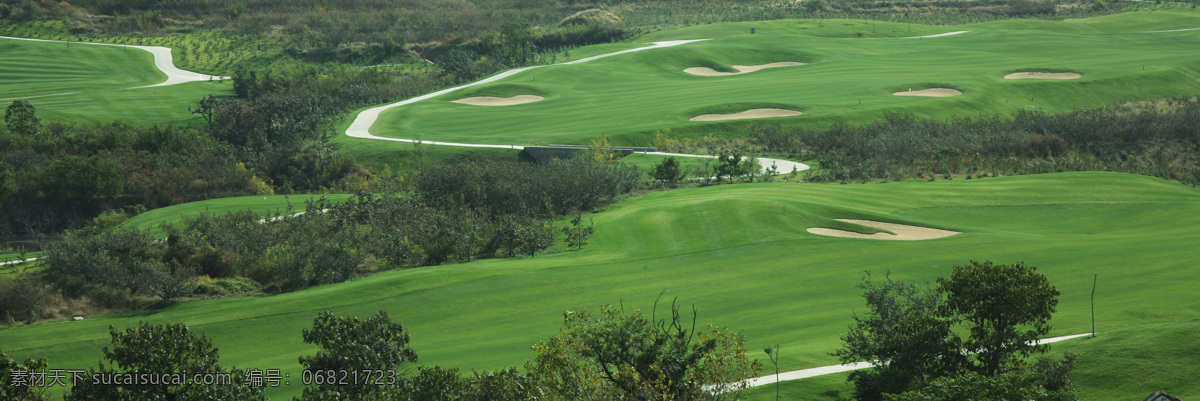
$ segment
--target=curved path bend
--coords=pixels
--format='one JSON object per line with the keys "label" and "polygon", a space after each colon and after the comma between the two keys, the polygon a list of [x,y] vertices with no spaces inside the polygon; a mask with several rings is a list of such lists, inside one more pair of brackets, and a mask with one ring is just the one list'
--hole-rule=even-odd
{"label": "curved path bend", "polygon": [[166,81],[156,84],[144,86],[138,88],[175,85],[188,82],[231,79],[226,76],[213,76],[179,69],[173,63],[173,56],[170,48],[158,46],[148,46],[84,42],[71,42],[58,40],[38,39],[0,36],[1,39],[33,41],[38,42],[67,43],[89,45],[112,46],[133,48],[150,52],[153,56],[156,67],[168,77]]}
{"label": "curved path bend", "polygon": [[[497,81],[533,69],[544,67],[549,65],[538,65],[508,70],[481,80],[393,103],[364,110],[357,115],[345,132],[347,136],[355,138],[413,143],[419,142],[427,145],[511,149],[524,149],[523,145],[475,144],[451,142],[427,141],[413,139],[382,137],[371,134],[370,129],[375,123],[383,111],[411,104],[467,88]],[[568,65],[584,63],[599,59],[627,53],[684,45],[709,39],[653,42],[650,46],[609,53],[551,65]],[[780,174],[806,170],[810,167],[802,163],[780,159],[758,158],[766,172],[773,164]],[[643,152],[645,154],[681,157],[714,158],[716,156],[658,152]]]}

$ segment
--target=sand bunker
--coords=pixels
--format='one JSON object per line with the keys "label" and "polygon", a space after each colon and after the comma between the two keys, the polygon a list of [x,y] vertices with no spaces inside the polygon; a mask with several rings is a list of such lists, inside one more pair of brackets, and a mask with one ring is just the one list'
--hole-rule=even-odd
{"label": "sand bunker", "polygon": [[702,76],[724,76],[744,74],[767,68],[772,68],[796,66],[802,66],[809,63],[797,62],[778,62],[752,66],[747,66],[737,65],[731,66],[739,72],[720,72],[708,67],[693,67],[685,69],[684,72],[695,75]]}
{"label": "sand bunker", "polygon": [[752,109],[737,113],[727,114],[706,114],[693,117],[688,121],[717,121],[728,120],[747,119],[796,116],[804,114],[801,112],[791,110],[772,108],[762,108],[760,109]]}
{"label": "sand bunker", "polygon": [[1081,75],[1077,73],[1057,73],[1035,72],[1019,72],[1006,75],[1003,79],[1057,79],[1061,80],[1070,79],[1076,79],[1081,77]]}
{"label": "sand bunker", "polygon": [[948,237],[959,232],[899,224],[855,219],[836,219],[839,221],[866,226],[889,231],[896,233],[895,235],[885,233],[865,234],[835,229],[814,227],[807,230],[808,232],[819,235],[847,238],[858,238],[888,240],[921,240]]}
{"label": "sand bunker", "polygon": [[932,88],[928,89],[913,91],[903,91],[894,93],[895,96],[911,96],[934,97],[945,97],[961,95],[963,93],[958,90],[946,88]]}
{"label": "sand bunker", "polygon": [[535,95],[519,95],[506,98],[500,97],[482,96],[465,98],[452,101],[454,103],[482,106],[506,106],[530,103],[544,100],[544,97]]}

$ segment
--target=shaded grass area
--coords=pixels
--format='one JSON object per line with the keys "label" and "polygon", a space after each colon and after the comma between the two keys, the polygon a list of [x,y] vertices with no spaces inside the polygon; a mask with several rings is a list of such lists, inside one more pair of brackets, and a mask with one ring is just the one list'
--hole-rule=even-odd
{"label": "shaded grass area", "polygon": [[123,222],[121,226],[143,230],[149,230],[153,236],[160,237],[165,235],[165,231],[161,228],[162,224],[177,224],[185,217],[192,217],[205,213],[217,215],[248,210],[263,218],[267,218],[287,213],[289,203],[293,208],[293,212],[302,212],[307,210],[306,201],[327,197],[335,203],[343,202],[353,196],[348,194],[335,194],[315,195],[300,194],[292,195],[246,196],[216,199],[186,203],[152,210],[133,217]]}
{"label": "shaded grass area", "polygon": [[[899,280],[931,280],[949,273],[953,265],[979,260],[1036,265],[1062,293],[1052,336],[1090,331],[1088,298],[1094,273],[1104,282],[1096,318],[1112,331],[1200,318],[1200,295],[1191,290],[1195,278],[1194,229],[1200,217],[1200,190],[1159,179],[1111,173],[1068,173],[986,179],[856,185],[772,184],[733,185],[655,192],[621,202],[592,217],[598,230],[585,249],[510,260],[491,260],[387,272],[366,279],[271,296],[187,302],[162,310],[74,322],[52,322],[0,331],[0,342],[19,357],[47,356],[52,367],[81,368],[93,364],[108,341],[107,326],[125,327],[138,321],[181,322],[207,334],[222,351],[222,363],[241,367],[276,368],[299,376],[298,355],[314,352],[298,335],[320,310],[364,316],[383,309],[408,329],[422,364],[478,369],[514,366],[534,356],[528,345],[557,332],[563,310],[610,303],[648,310],[660,291],[700,310],[699,325],[714,324],[745,331],[750,351],[781,343],[781,369],[791,370],[837,363],[828,353],[839,346],[838,334],[850,324],[852,311],[865,308],[856,288],[865,270],[889,271]],[[822,237],[805,232],[808,227],[835,227],[835,218],[862,218],[958,230],[964,234],[930,241],[879,241]],[[298,395],[300,386],[272,389],[273,398]]]}
{"label": "shaded grass area", "polygon": [[[1065,21],[1009,20],[961,26],[924,26],[855,20],[788,20],[706,25],[649,33],[631,42],[707,38],[713,40],[610,57],[582,64],[541,67],[472,90],[485,91],[491,86],[535,88],[548,99],[520,106],[481,108],[448,103],[464,95],[455,93],[385,112],[372,131],[382,136],[474,143],[512,144],[553,143],[582,144],[604,133],[621,145],[651,145],[654,131],[670,127],[676,136],[734,136],[756,121],[690,122],[693,111],[726,108],[739,104],[783,104],[806,114],[785,120],[782,124],[822,127],[838,122],[857,124],[878,120],[886,113],[905,113],[937,119],[981,115],[1012,115],[1031,106],[1050,112],[1094,108],[1120,101],[1190,94],[1200,90],[1200,58],[1193,50],[1200,42],[1197,32],[1142,33],[1154,30],[1200,27],[1200,18],[1180,10],[1162,10]],[[691,66],[722,68],[782,61],[810,62],[804,66],[765,69],[752,73],[721,77],[698,77],[681,72]],[[1003,76],[1015,70],[1072,71],[1083,75],[1077,80],[1004,80]],[[946,98],[895,97],[891,93],[906,88],[947,87],[962,90],[964,95]],[[962,31],[969,33],[936,38],[905,39],[901,37]],[[750,25],[759,33],[748,34]]]}
{"label": "shaded grass area", "polygon": [[50,43],[0,39],[0,105],[6,106],[14,99],[26,99],[37,108],[39,116],[46,120],[62,120],[86,122],[102,122],[118,120],[137,125],[201,122],[200,117],[189,112],[187,108],[209,94],[220,96],[232,95],[232,82],[195,82],[164,87],[140,88],[166,81],[166,76],[155,67],[152,55],[145,51],[120,47],[80,44]]}

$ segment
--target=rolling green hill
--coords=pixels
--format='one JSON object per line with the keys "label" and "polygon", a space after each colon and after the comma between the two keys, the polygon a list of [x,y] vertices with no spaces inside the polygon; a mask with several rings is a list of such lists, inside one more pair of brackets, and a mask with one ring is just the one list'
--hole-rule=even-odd
{"label": "rolling green hill", "polygon": [[310,195],[293,195],[245,196],[193,202],[156,209],[142,213],[123,222],[121,226],[145,230],[149,229],[154,236],[161,236],[165,233],[160,227],[162,223],[173,224],[179,222],[185,217],[193,217],[202,213],[220,215],[230,212],[236,212],[248,210],[264,218],[279,214],[286,213],[290,202],[296,212],[303,212],[307,210],[306,201],[324,196],[336,203],[346,200],[353,195],[346,194]]}
{"label": "rolling green hill", "polygon": [[42,119],[88,122],[101,122],[118,120],[137,125],[147,125],[200,120],[198,116],[189,113],[187,108],[208,94],[221,95],[232,94],[232,83],[196,82],[162,87],[140,88],[166,81],[166,76],[155,67],[152,55],[145,51],[114,46],[37,42],[18,40],[0,39],[0,106],[7,107],[14,99],[26,99],[35,106]]}
{"label": "rolling green hill", "polygon": [[[1120,101],[1195,94],[1200,88],[1200,58],[1194,50],[1200,42],[1200,31],[1147,32],[1200,27],[1200,18],[1184,10],[1161,10],[1064,21],[1011,20],[959,26],[926,26],[858,20],[786,20],[705,25],[653,32],[632,40],[636,43],[689,39],[711,40],[627,54],[571,65],[556,65],[532,69],[494,83],[477,86],[384,112],[372,130],[375,135],[436,141],[497,144],[582,143],[606,133],[620,144],[649,145],[656,130],[671,128],[673,134],[733,136],[747,125],[758,123],[827,126],[839,121],[854,124],[880,119],[884,113],[904,113],[941,119],[982,115],[1011,115],[1021,110],[1066,111],[1095,108]],[[690,122],[692,117],[719,109],[786,108],[804,112],[803,116],[726,122]],[[546,100],[514,106],[488,107],[450,103],[469,96],[510,96],[519,94],[540,94]],[[774,62],[805,62],[809,65],[769,69],[733,76],[695,76],[682,71],[692,66],[733,72],[732,65],[755,65]],[[1005,74],[1022,71],[1073,72],[1083,75],[1074,80],[1004,79]],[[960,96],[938,98],[893,96],[909,89],[950,88],[964,92]],[[956,32],[969,31],[950,36],[915,39],[905,37]],[[596,53],[585,48],[571,53],[578,56]],[[607,44],[606,50],[624,49]]]}
{"label": "rolling green hill", "polygon": [[[1090,331],[1089,298],[1094,273],[1099,275],[1096,309],[1098,330],[1105,332],[1200,319],[1200,297],[1192,289],[1196,278],[1195,228],[1200,217],[1200,190],[1160,179],[1112,173],[1066,173],[988,179],[855,185],[825,185],[778,183],[719,186],[652,193],[616,204],[593,216],[598,231],[585,249],[513,260],[495,260],[394,271],[359,280],[280,295],[187,302],[162,310],[0,330],[0,344],[19,357],[47,357],[52,367],[81,368],[94,364],[108,340],[107,326],[125,327],[138,321],[181,322],[207,334],[221,350],[223,364],[247,368],[280,368],[298,378],[297,355],[314,352],[298,336],[320,310],[364,316],[382,309],[407,327],[422,363],[471,369],[489,369],[517,365],[534,356],[528,345],[555,333],[563,310],[622,302],[626,308],[648,309],[660,291],[698,309],[700,324],[715,324],[745,331],[750,351],[778,342],[783,345],[781,368],[794,369],[837,363],[828,353],[839,346],[838,335],[851,322],[850,313],[864,308],[856,288],[866,270],[903,280],[929,280],[949,274],[951,267],[974,259],[1034,265],[1062,291],[1053,336]],[[807,227],[848,227],[834,218],[864,218],[957,230],[963,234],[929,241],[882,241],[825,237],[806,232]],[[299,394],[299,385],[272,389],[273,397]],[[1105,392],[1096,399],[1127,398],[1128,394]]]}

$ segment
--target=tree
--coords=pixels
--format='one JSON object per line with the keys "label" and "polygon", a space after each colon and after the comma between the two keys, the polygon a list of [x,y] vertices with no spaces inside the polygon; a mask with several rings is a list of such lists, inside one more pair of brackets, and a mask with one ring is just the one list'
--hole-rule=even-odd
{"label": "tree", "polygon": [[562,231],[566,236],[564,240],[569,248],[572,247],[580,249],[587,244],[589,237],[595,232],[594,221],[587,227],[582,226],[582,213],[577,211],[575,216],[570,222],[571,226],[564,227]]}
{"label": "tree", "polygon": [[841,336],[844,346],[832,354],[845,363],[869,361],[875,369],[853,371],[847,379],[855,383],[854,397],[859,400],[881,400],[885,394],[899,393],[919,388],[928,380],[953,374],[965,366],[966,360],[959,350],[960,339],[951,331],[953,320],[942,315],[943,297],[934,287],[893,281],[889,274],[883,284],[872,283],[869,271],[861,286],[869,311],[865,316],[853,315],[855,323],[847,334]]}
{"label": "tree", "polygon": [[611,141],[605,134],[592,140],[590,146],[583,151],[587,159],[596,162],[609,162],[618,159],[619,157],[613,148]]}
{"label": "tree", "polygon": [[193,114],[200,114],[210,126],[213,122],[213,118],[216,113],[221,102],[221,100],[210,94],[200,100],[195,108],[188,106],[188,111]]}
{"label": "tree", "polygon": [[45,359],[34,360],[30,359],[20,363],[10,355],[0,351],[0,399],[16,401],[40,401],[50,399],[45,393],[46,386],[42,383],[37,383],[29,373],[43,370],[47,367]]}
{"label": "tree", "polygon": [[[136,327],[128,328],[123,332],[111,327],[112,348],[103,348],[104,358],[110,363],[95,369],[89,369],[66,395],[65,400],[266,400],[261,387],[253,387],[247,384],[244,372],[235,368],[225,371],[218,364],[218,351],[204,335],[197,336],[181,323],[157,325],[142,322]],[[223,380],[207,374],[211,373],[229,374]],[[211,378],[216,383],[204,383]]]}
{"label": "tree", "polygon": [[1066,353],[1063,361],[1056,362],[1043,357],[1033,366],[1006,372],[997,376],[985,376],[973,371],[969,371],[953,377],[944,377],[936,379],[920,389],[886,397],[890,401],[950,401],[969,400],[992,401],[1075,401],[1077,398],[1069,378],[1069,371],[1074,367],[1074,354]]}
{"label": "tree", "polygon": [[674,187],[680,181],[684,179],[686,175],[679,163],[674,157],[670,157],[654,166],[652,177],[661,183]]}
{"label": "tree", "polygon": [[696,331],[695,310],[690,326],[682,317],[678,307],[672,302],[670,317],[658,319],[655,314],[648,318],[640,311],[626,312],[610,305],[602,306],[596,317],[585,311],[566,311],[560,334],[533,345],[538,354],[534,361],[527,363],[526,370],[548,398],[557,400],[595,399],[599,398],[693,400],[716,396],[735,396],[746,387],[745,379],[755,376],[760,366],[757,360],[750,361],[746,358],[744,339],[741,334],[711,326],[706,330]]}
{"label": "tree", "polygon": [[516,227],[516,236],[515,251],[533,257],[538,252],[543,251],[553,244],[555,237],[555,231],[552,224],[544,224],[534,221],[534,222]]}
{"label": "tree", "polygon": [[780,390],[779,369],[778,365],[779,359],[779,350],[780,348],[778,344],[773,345],[775,346],[764,348],[764,352],[768,355],[769,360],[773,363],[775,369],[776,383],[776,401],[779,401],[780,397]]}
{"label": "tree", "polygon": [[939,289],[947,295],[947,311],[966,323],[970,331],[970,336],[963,344],[967,350],[977,353],[975,370],[986,376],[997,376],[1006,367],[1018,364],[1032,353],[1046,351],[1050,346],[1036,344],[1035,340],[1049,333],[1053,327],[1048,324],[1056,308],[1059,291],[1048,283],[1046,276],[1036,273],[1036,267],[1029,267],[1020,262],[1014,265],[998,265],[988,261],[983,263],[972,261],[965,266],[955,266],[950,279],[938,279]]}
{"label": "tree", "polygon": [[11,105],[6,109],[5,116],[5,121],[9,131],[15,134],[25,136],[35,135],[41,126],[41,119],[36,113],[36,108],[26,100],[19,99],[13,101]]}
{"label": "tree", "polygon": [[[418,356],[408,345],[409,337],[400,324],[392,322],[385,311],[381,311],[366,320],[355,317],[339,317],[328,311],[320,314],[314,319],[313,328],[302,330],[304,343],[315,344],[320,348],[315,356],[300,356],[299,363],[315,375],[323,375],[327,372],[341,372],[362,371],[366,370],[386,372],[395,372],[401,364],[417,361]],[[378,397],[389,388],[360,380],[351,384],[315,384],[305,388],[301,400],[343,399],[358,400]],[[391,377],[384,377],[388,381],[392,381]]]}
{"label": "tree", "polygon": [[164,303],[193,292],[195,285],[193,279],[196,275],[195,270],[188,266],[184,266],[174,262],[167,264],[154,260],[147,262],[145,267],[140,274],[141,286],[145,291],[161,298]]}
{"label": "tree", "polygon": [[[855,383],[855,397],[860,400],[880,400],[888,396],[921,389],[941,378],[952,378],[964,371],[970,371],[985,378],[994,378],[1004,373],[1025,368],[1025,358],[1035,352],[1045,352],[1049,347],[1032,342],[1050,331],[1049,320],[1057,303],[1058,291],[1034,268],[1018,264],[1012,266],[973,261],[965,266],[956,266],[950,278],[938,278],[936,287],[893,282],[890,278],[882,285],[871,284],[869,272],[861,287],[871,311],[866,317],[854,316],[855,324],[842,338],[846,345],[833,354],[845,362],[870,361],[876,368],[853,372],[848,379]],[[1052,392],[1070,382],[1063,368],[1038,367],[1048,378],[1044,387]],[[955,333],[966,331],[969,335],[965,340]]]}
{"label": "tree", "polygon": [[728,183],[733,183],[733,177],[740,175],[743,169],[742,165],[743,159],[740,151],[724,152],[723,150],[717,157],[717,163],[715,167],[717,182],[720,183],[721,177],[728,177]]}
{"label": "tree", "polygon": [[538,399],[530,378],[511,368],[493,372],[476,373],[472,376],[464,377],[456,368],[446,369],[439,366],[418,368],[418,373],[405,383],[403,394],[391,399],[400,399],[408,401],[441,401],[468,400],[491,401],[532,401]]}

